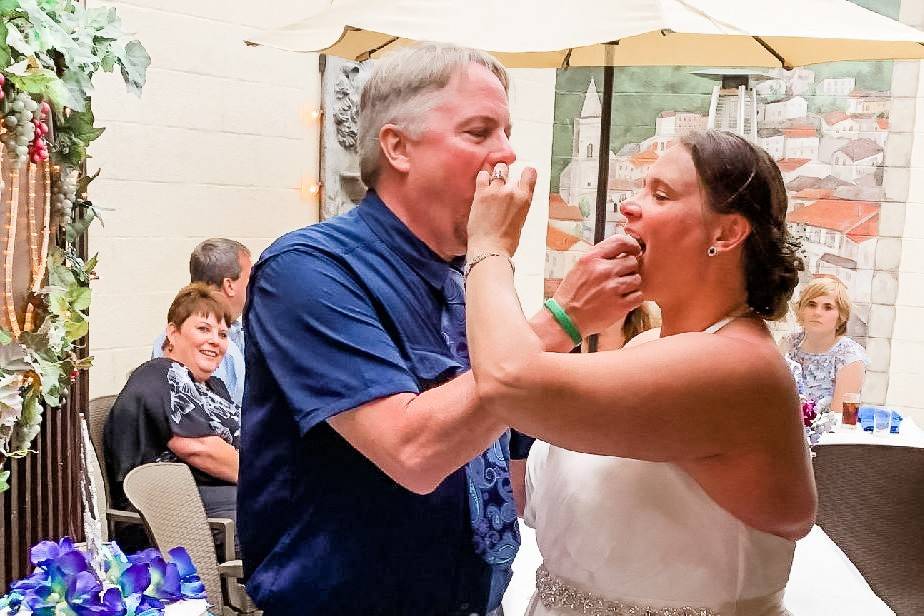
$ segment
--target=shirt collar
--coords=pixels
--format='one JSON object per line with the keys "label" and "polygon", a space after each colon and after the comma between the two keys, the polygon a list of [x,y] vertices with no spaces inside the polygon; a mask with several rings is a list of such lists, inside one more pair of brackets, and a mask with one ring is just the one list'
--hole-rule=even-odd
{"label": "shirt collar", "polygon": [[445,261],[416,236],[411,231],[388,207],[371,188],[358,206],[358,213],[381,241],[429,284],[436,289],[442,289],[450,272],[450,268],[461,271],[465,256],[455,258],[449,262]]}

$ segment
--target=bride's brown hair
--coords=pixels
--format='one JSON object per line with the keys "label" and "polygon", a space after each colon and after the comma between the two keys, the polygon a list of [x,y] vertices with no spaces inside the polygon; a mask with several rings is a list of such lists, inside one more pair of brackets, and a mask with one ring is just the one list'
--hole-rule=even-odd
{"label": "bride's brown hair", "polygon": [[787,304],[799,280],[799,272],[804,269],[803,260],[797,255],[797,245],[790,236],[786,225],[787,199],[785,188],[779,169],[768,153],[739,136],[725,131],[710,130],[690,132],[681,138],[680,142],[690,153],[710,208],[719,214],[738,213],[745,217],[751,225],[751,231],[745,242],[744,255],[747,302],[753,312],[766,320],[778,320],[786,314]]}

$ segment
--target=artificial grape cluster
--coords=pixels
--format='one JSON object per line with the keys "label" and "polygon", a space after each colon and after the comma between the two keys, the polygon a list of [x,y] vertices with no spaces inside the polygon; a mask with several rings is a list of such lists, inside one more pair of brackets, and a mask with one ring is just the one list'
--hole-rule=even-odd
{"label": "artificial grape cluster", "polygon": [[76,196],[78,179],[78,174],[77,170],[62,167],[60,174],[53,183],[51,201],[54,214],[62,220],[70,220],[73,206]]}
{"label": "artificial grape cluster", "polygon": [[32,121],[34,126],[34,132],[33,139],[29,146],[29,156],[31,161],[36,164],[48,160],[49,155],[45,138],[49,131],[48,120],[51,111],[48,102],[42,101],[34,112]]}
{"label": "artificial grape cluster", "polygon": [[[35,113],[39,111],[39,105],[27,93],[17,92],[10,103],[7,114],[3,120],[5,131],[3,135],[3,142],[9,152],[14,155],[17,164],[21,164],[29,160],[30,150],[30,143],[35,140],[36,129],[33,119]],[[47,148],[45,152],[47,158]]]}

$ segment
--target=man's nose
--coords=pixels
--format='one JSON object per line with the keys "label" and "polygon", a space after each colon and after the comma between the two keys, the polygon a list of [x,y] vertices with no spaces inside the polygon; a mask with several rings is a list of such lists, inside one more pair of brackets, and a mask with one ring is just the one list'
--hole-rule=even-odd
{"label": "man's nose", "polygon": [[492,169],[498,163],[502,162],[510,166],[516,159],[516,154],[512,147],[509,137],[503,131],[499,131],[499,135],[495,147],[489,156],[487,161]]}

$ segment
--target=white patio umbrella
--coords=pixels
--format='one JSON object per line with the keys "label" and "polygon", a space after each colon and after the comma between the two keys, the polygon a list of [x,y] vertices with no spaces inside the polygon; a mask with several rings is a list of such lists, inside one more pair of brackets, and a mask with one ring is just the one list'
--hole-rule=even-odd
{"label": "white patio umbrella", "polygon": [[[246,43],[296,51],[321,52],[359,61],[377,57],[395,47],[422,40],[452,43],[492,51],[507,67],[532,67],[605,66],[599,152],[609,151],[613,66],[688,65],[731,67],[791,67],[842,60],[924,59],[924,32],[843,0],[334,0],[328,1],[322,9],[300,16],[290,25],[265,33]],[[608,179],[608,156],[600,156],[597,189],[595,241],[602,240]]]}
{"label": "white patio umbrella", "polygon": [[509,67],[684,65],[790,67],[839,60],[907,59],[924,58],[924,36],[922,32],[844,0],[472,0],[331,0],[321,11],[295,17],[292,24],[261,35],[250,42],[295,51],[320,51],[354,60],[373,58],[394,46],[417,40],[448,42],[491,51]]}

